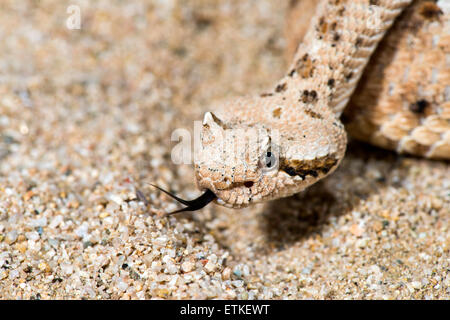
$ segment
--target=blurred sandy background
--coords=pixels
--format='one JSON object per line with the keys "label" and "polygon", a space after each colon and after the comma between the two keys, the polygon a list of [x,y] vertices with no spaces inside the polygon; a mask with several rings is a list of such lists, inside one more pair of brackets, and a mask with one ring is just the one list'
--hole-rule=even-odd
{"label": "blurred sandy background", "polygon": [[[295,197],[241,210],[231,210],[212,205],[199,212],[157,219],[157,213],[175,209],[173,201],[151,188],[147,183],[153,182],[186,198],[197,196],[192,167],[172,165],[170,157],[174,143],[169,140],[175,128],[193,129],[193,122],[217,102],[240,94],[257,93],[272,85],[284,72],[286,41],[284,37],[284,20],[289,1],[264,0],[130,1],[25,1],[3,0],[0,5],[0,219],[0,299],[7,299],[147,299],[214,298],[237,299],[450,299],[450,163],[401,156],[356,142],[351,142],[345,161],[333,176]],[[66,27],[68,5],[79,5],[81,12],[81,30],[71,30]],[[135,197],[137,187],[150,198],[148,208]]]}

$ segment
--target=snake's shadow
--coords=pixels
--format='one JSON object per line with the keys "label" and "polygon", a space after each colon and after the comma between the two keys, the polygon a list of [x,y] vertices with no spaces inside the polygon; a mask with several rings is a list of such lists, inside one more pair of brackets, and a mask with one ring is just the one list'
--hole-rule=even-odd
{"label": "snake's shadow", "polygon": [[[363,143],[352,141],[349,145],[347,154],[340,167],[335,173],[301,193],[291,197],[270,202],[265,206],[261,215],[259,228],[265,234],[266,250],[272,249],[281,250],[293,244],[316,235],[320,235],[323,230],[332,220],[349,213],[362,201],[374,194],[379,193],[380,189],[391,187],[398,187],[398,180],[390,178],[390,172],[395,169],[402,175],[408,173],[399,168],[402,157],[391,152],[373,147]],[[370,177],[374,172],[378,172],[376,176]]]}
{"label": "snake's shadow", "polygon": [[291,197],[274,201],[270,203],[264,208],[260,221],[260,227],[265,234],[266,244],[265,248],[270,249],[283,250],[292,244],[308,238],[315,234],[319,234],[322,228],[327,222],[331,216],[339,216],[348,211],[343,208],[335,208],[339,204],[334,194],[325,188],[323,183],[318,183],[302,193]]}

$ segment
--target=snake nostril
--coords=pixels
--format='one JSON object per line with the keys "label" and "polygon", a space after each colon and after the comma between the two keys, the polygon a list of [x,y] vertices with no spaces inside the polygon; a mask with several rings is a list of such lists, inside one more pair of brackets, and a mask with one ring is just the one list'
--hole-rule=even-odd
{"label": "snake nostril", "polygon": [[248,188],[251,188],[254,184],[254,182],[252,181],[246,181],[245,183],[244,181],[244,186]]}

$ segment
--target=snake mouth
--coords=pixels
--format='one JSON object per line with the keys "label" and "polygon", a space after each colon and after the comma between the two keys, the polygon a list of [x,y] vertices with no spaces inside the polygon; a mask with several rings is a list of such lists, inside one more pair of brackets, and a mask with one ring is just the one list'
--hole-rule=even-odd
{"label": "snake mouth", "polygon": [[232,183],[223,188],[216,188],[218,192],[219,191],[223,191],[235,189],[244,187],[249,189],[252,188],[255,183],[254,181],[248,180],[248,181]]}

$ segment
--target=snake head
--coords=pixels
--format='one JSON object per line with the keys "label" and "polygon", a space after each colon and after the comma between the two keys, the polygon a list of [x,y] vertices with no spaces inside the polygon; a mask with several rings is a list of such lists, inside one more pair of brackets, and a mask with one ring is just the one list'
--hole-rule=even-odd
{"label": "snake head", "polygon": [[261,125],[256,124],[252,125],[237,123],[225,123],[212,113],[207,111],[204,118],[200,135],[201,145],[195,157],[195,170],[198,187],[203,190],[207,189],[212,191],[217,197],[216,202],[222,205],[235,208],[247,206],[257,200],[269,185],[267,178],[276,174],[278,163],[276,146],[273,142],[273,136],[270,130]]}
{"label": "snake head", "polygon": [[241,208],[251,204],[288,196],[299,192],[331,173],[336,169],[345,151],[346,138],[343,126],[330,116],[330,120],[301,122],[309,126],[304,128],[304,132],[314,132],[314,134],[299,134],[298,126],[279,132],[270,127],[269,122],[256,121],[252,124],[233,121],[224,122],[212,113],[208,112],[204,116],[200,137],[201,142],[194,159],[197,185],[202,190],[209,190],[216,195],[215,202],[221,205],[234,208]]}

